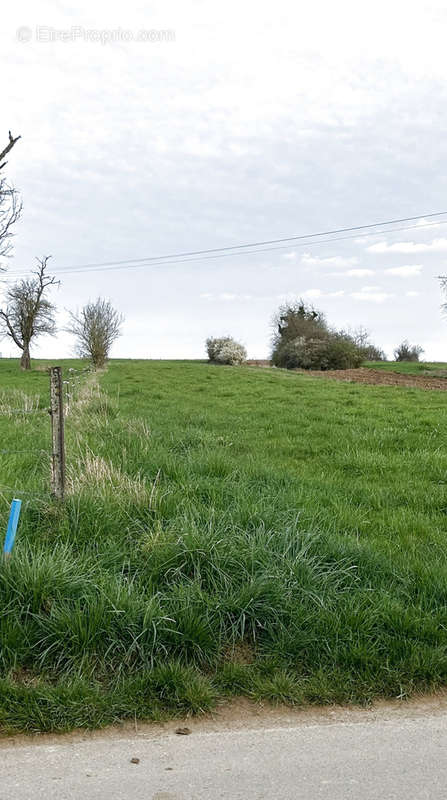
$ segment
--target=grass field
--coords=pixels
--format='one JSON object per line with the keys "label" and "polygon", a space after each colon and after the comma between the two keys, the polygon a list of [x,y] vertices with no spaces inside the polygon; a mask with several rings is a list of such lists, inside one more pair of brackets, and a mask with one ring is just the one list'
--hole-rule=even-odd
{"label": "grass field", "polygon": [[68,488],[65,506],[58,508],[48,497],[49,452],[48,379],[44,371],[21,374],[16,362],[0,361],[0,522],[5,530],[10,499],[22,496],[24,504],[14,556],[0,567],[0,728],[4,730],[58,730],[211,709],[227,696],[244,695],[257,699],[298,703],[368,702],[378,696],[406,697],[416,691],[435,689],[447,683],[447,431],[444,393],[317,380],[302,374],[251,367],[217,367],[198,362],[112,361],[106,374],[83,377],[66,421]]}
{"label": "grass field", "polygon": [[437,377],[447,377],[447,363],[443,362],[399,362],[380,361],[376,362],[365,362],[363,366],[369,368],[396,372],[408,375],[417,375]]}

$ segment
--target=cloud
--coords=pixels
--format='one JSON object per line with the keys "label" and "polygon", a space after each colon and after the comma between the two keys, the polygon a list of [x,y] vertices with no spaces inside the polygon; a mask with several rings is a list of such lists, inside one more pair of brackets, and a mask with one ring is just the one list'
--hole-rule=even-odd
{"label": "cloud", "polygon": [[411,291],[408,291],[404,294],[408,297],[414,297],[419,296],[420,293],[417,291],[409,290]]}
{"label": "cloud", "polygon": [[416,276],[420,275],[422,269],[422,265],[403,265],[403,266],[391,268],[384,270],[385,273],[403,278]]}
{"label": "cloud", "polygon": [[247,301],[253,299],[253,295],[249,294],[239,294],[224,292],[216,294],[210,293],[201,293],[199,296],[200,299],[209,300],[214,300],[226,302],[239,301]]}
{"label": "cloud", "polygon": [[390,244],[384,241],[371,245],[366,249],[370,252],[383,254],[386,253],[393,253],[410,254],[417,253],[440,252],[447,252],[447,238],[438,238],[429,243],[403,242],[397,242]]}
{"label": "cloud", "polygon": [[355,292],[350,295],[353,299],[364,301],[377,303],[381,303],[393,296],[386,293],[373,293],[359,292]]}
{"label": "cloud", "polygon": [[337,267],[348,267],[358,263],[358,259],[355,257],[349,257],[337,256],[322,258],[312,256],[310,253],[304,253],[301,259],[301,263],[307,266],[322,267],[332,266]]}
{"label": "cloud", "polygon": [[276,298],[283,303],[292,303],[297,301],[297,298],[312,300],[318,299],[342,297],[346,294],[344,290],[338,290],[331,292],[325,292],[317,288],[313,288],[296,293],[292,292],[277,294]]}
{"label": "cloud", "polygon": [[328,273],[334,276],[347,277],[366,277],[374,275],[374,270],[361,268],[359,269],[352,269],[341,272],[335,273]]}
{"label": "cloud", "polygon": [[445,224],[445,220],[440,220],[435,222],[430,218],[421,218],[415,223],[417,227],[428,227],[426,226],[434,227],[438,227],[444,224]]}
{"label": "cloud", "polygon": [[219,295],[218,298],[224,301],[232,301],[237,299],[237,295],[236,294],[224,292]]}
{"label": "cloud", "polygon": [[339,290],[332,292],[324,292],[321,290],[316,288],[314,289],[310,289],[305,291],[300,295],[304,298],[313,299],[319,298],[323,298],[340,297],[344,295],[344,290]]}
{"label": "cloud", "polygon": [[394,295],[381,291],[380,292],[381,287],[377,286],[365,286],[358,292],[352,292],[349,296],[356,300],[369,302],[376,303],[381,303],[385,301]]}

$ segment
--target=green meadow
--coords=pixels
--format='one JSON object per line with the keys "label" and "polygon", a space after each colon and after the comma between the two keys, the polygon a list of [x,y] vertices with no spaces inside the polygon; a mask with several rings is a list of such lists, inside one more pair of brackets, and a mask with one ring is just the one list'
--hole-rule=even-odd
{"label": "green meadow", "polygon": [[381,370],[395,372],[407,375],[416,375],[430,377],[447,377],[447,364],[444,362],[399,362],[379,361],[377,362],[366,362],[363,366],[377,370]]}
{"label": "green meadow", "polygon": [[68,372],[81,362],[62,362],[71,402],[66,419],[67,493],[62,505],[49,498],[50,436],[48,377],[41,362],[25,375],[14,360],[0,363],[0,523],[4,532],[12,497],[24,500],[13,557],[0,563],[0,729],[4,731],[60,731],[78,727],[98,727],[126,719],[157,719],[209,710],[233,696],[293,704],[368,703],[378,697],[406,698],[415,693],[436,690],[447,683],[447,442],[446,393],[328,381],[301,374],[253,367],[220,367],[194,361],[111,361],[105,373]]}

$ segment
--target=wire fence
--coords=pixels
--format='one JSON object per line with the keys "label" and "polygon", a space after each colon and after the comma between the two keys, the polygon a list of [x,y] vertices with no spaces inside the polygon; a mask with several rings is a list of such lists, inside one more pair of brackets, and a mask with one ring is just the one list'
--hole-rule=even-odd
{"label": "wire fence", "polygon": [[8,416],[12,414],[46,414],[49,412],[45,409],[33,409],[29,410],[25,409],[10,409],[4,410],[0,408],[0,416]]}
{"label": "wire fence", "polygon": [[42,492],[19,489],[16,487],[9,486],[5,484],[0,484],[0,491],[4,490],[5,491],[11,492],[15,495],[26,495],[41,498],[48,498],[49,493],[46,494]]}
{"label": "wire fence", "polygon": [[0,449],[0,454],[25,454],[29,453],[36,454],[45,454],[48,452],[44,449],[34,449],[18,450],[2,449],[1,451]]}
{"label": "wire fence", "polygon": [[[90,372],[90,368],[79,370],[73,368],[68,369],[69,378],[63,381],[63,385],[64,417],[68,414],[73,401],[76,399],[78,392],[84,381],[86,374]],[[31,455],[41,457],[47,457],[50,462],[52,458],[50,432],[48,432],[48,448],[26,448],[22,447],[0,448],[0,456],[18,456]],[[50,408],[5,408],[0,406],[0,417],[7,417],[13,415],[41,415],[47,419],[51,413]],[[24,495],[29,497],[42,498],[48,499],[50,495],[50,486],[47,492],[36,490],[23,489],[17,486],[0,483],[0,492],[11,492],[15,495]],[[23,401],[28,402],[29,398],[25,395]]]}

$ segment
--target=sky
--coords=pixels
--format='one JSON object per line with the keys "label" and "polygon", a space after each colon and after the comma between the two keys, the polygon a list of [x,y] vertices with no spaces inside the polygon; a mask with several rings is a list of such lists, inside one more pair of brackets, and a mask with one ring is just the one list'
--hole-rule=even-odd
{"label": "sky", "polygon": [[[389,354],[404,338],[423,346],[425,360],[447,360],[447,319],[442,314],[438,274],[447,272],[447,216],[432,218],[429,213],[447,211],[446,173],[447,141],[447,4],[393,0],[371,4],[314,0],[310,5],[291,2],[191,0],[117,4],[102,2],[19,2],[3,8],[0,41],[3,57],[1,146],[6,145],[8,129],[22,137],[9,155],[5,174],[20,191],[24,205],[5,279],[11,282],[34,267],[37,256],[51,255],[51,267],[62,283],[51,295],[58,308],[59,334],[36,343],[33,355],[54,358],[73,355],[73,340],[63,329],[69,312],[102,295],[125,315],[122,335],[111,354],[116,357],[153,358],[202,358],[207,336],[231,335],[244,343],[252,359],[269,356],[272,317],[281,302],[302,297],[324,312],[332,325],[345,328],[367,327],[373,341]],[[185,261],[175,259],[112,270],[63,271],[79,265],[124,261],[316,233],[414,216],[414,223],[380,227],[354,235],[285,243],[280,248]],[[1,341],[2,355],[18,355],[13,343]]]}

